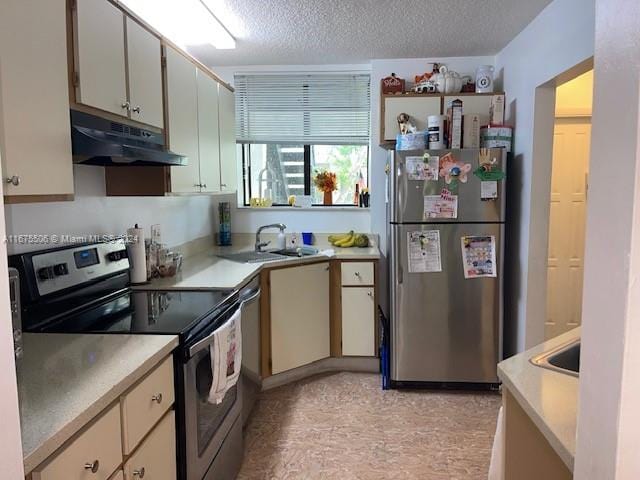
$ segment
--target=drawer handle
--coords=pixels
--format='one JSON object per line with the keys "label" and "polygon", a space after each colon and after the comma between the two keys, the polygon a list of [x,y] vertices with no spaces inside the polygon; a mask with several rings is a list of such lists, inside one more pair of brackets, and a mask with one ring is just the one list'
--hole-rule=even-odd
{"label": "drawer handle", "polygon": [[354,272],[354,275],[359,278],[361,277],[361,276],[360,272]]}
{"label": "drawer handle", "polygon": [[159,393],[157,394],[152,396],[151,400],[153,401],[151,402],[155,402],[159,404],[162,402],[162,398],[163,398],[161,393]]}
{"label": "drawer handle", "polygon": [[137,476],[141,479],[144,478],[145,474],[145,468],[143,467],[138,470],[135,470],[131,473],[133,473],[133,476]]}
{"label": "drawer handle", "polygon": [[373,298],[373,293],[371,292],[367,292],[367,295],[372,298]]}
{"label": "drawer handle", "polygon": [[134,113],[136,113],[140,114],[141,112],[141,107],[139,106],[135,106],[137,107],[134,107],[130,110]]}
{"label": "drawer handle", "polygon": [[96,458],[92,463],[87,463],[84,465],[84,469],[86,470],[90,470],[92,474],[93,473],[97,473],[99,468],[99,462]]}

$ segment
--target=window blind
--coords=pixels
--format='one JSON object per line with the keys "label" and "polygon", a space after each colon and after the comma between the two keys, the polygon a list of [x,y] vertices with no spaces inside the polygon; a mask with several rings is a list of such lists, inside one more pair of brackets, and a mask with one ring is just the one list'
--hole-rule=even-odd
{"label": "window blind", "polygon": [[236,122],[236,140],[242,143],[316,144],[339,145],[343,144],[364,145],[369,144],[370,128],[370,74],[244,74],[235,76]]}

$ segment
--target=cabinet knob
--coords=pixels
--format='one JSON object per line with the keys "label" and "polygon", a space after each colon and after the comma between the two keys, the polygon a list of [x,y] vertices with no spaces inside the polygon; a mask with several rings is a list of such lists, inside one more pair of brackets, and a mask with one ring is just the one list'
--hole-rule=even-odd
{"label": "cabinet knob", "polygon": [[361,276],[360,272],[354,272],[354,275],[359,278],[361,277]]}
{"label": "cabinet knob", "polygon": [[93,473],[97,473],[97,472],[99,468],[99,462],[96,458],[92,463],[85,463],[84,468],[86,470],[90,470],[92,474]]}
{"label": "cabinet knob", "polygon": [[145,469],[146,468],[142,467],[140,469],[132,471],[134,477],[135,475],[141,479],[144,478],[145,474]]}
{"label": "cabinet knob", "polygon": [[199,187],[199,188],[203,187],[203,184],[197,183],[199,184],[194,184],[194,187]]}
{"label": "cabinet knob", "polygon": [[5,180],[7,184],[12,184],[10,185],[18,186],[19,185],[21,180],[20,177],[21,176],[14,175],[10,177],[7,177]]}
{"label": "cabinet knob", "polygon": [[121,108],[126,110],[129,111],[131,110],[131,107],[130,102],[126,101],[121,104]]}
{"label": "cabinet knob", "polygon": [[372,298],[373,298],[373,293],[369,291],[368,293],[367,291],[367,295]]}
{"label": "cabinet knob", "polygon": [[159,405],[162,401],[162,397],[163,398],[161,393],[159,393],[157,394],[152,396],[152,401],[158,403]]}
{"label": "cabinet knob", "polygon": [[227,184],[225,183],[221,183],[220,186],[224,188],[228,187],[227,186]]}
{"label": "cabinet knob", "polygon": [[131,111],[134,113],[138,113],[139,115],[141,111],[141,107],[139,106],[137,106],[133,108],[132,109]]}

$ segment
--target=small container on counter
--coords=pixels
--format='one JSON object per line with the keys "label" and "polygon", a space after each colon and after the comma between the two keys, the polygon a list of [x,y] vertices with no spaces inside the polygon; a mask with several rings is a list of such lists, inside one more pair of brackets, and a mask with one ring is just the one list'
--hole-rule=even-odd
{"label": "small container on counter", "polygon": [[302,232],[302,240],[304,245],[312,245],[313,243],[313,233],[309,232]]}

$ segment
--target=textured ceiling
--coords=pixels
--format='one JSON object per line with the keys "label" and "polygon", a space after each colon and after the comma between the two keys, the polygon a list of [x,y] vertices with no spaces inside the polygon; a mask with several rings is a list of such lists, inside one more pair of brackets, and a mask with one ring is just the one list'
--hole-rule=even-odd
{"label": "textured ceiling", "polygon": [[526,26],[552,0],[293,0],[203,0],[223,23],[237,40],[236,50],[218,50],[208,46],[191,46],[188,50],[206,64],[212,66],[236,65],[365,63],[371,59],[487,55],[495,54]]}

